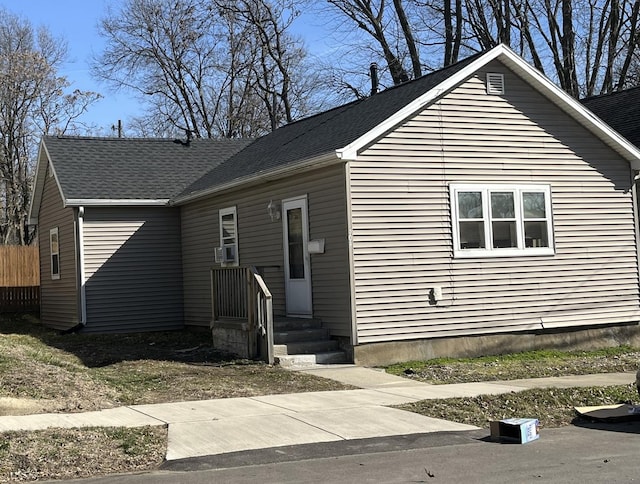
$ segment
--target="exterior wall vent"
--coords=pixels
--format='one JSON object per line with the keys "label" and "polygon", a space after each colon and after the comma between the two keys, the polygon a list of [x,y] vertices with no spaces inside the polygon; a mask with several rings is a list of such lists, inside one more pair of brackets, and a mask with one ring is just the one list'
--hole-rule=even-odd
{"label": "exterior wall vent", "polygon": [[487,94],[500,95],[505,93],[504,79],[504,75],[500,73],[487,73],[486,82],[486,86]]}

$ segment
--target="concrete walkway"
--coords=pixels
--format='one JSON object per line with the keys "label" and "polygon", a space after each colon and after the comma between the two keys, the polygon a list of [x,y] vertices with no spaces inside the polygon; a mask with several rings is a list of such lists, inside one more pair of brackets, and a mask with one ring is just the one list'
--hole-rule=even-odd
{"label": "concrete walkway", "polygon": [[168,426],[167,460],[283,446],[433,432],[471,430],[477,427],[427,417],[387,407],[421,400],[505,393],[540,387],[560,387],[625,385],[634,381],[635,373],[622,373],[460,384],[442,385],[430,385],[387,374],[382,371],[348,365],[328,365],[315,367],[299,371],[353,385],[361,388],[356,390],[302,393],[121,407],[93,412],[66,414],[45,414],[0,417],[0,431],[21,430],[35,430],[56,427],[66,428],[111,426],[134,427],[151,425]]}

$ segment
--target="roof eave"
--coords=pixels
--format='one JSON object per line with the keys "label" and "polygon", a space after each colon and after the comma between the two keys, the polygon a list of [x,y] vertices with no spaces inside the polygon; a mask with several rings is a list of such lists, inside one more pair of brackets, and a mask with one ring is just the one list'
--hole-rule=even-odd
{"label": "roof eave", "polygon": [[81,206],[86,207],[113,207],[142,206],[167,206],[171,199],[67,199],[63,202],[65,207],[77,207]]}
{"label": "roof eave", "polygon": [[293,175],[315,169],[341,162],[336,152],[333,150],[326,153],[288,164],[282,167],[277,168],[260,172],[233,180],[228,182],[182,196],[177,197],[171,200],[171,205],[180,205],[210,196],[215,195],[240,186],[268,181],[279,178],[283,175]]}

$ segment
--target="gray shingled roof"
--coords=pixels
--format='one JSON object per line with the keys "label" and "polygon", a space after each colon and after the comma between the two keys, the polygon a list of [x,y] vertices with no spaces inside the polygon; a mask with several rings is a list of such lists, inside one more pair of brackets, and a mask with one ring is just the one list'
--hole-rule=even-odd
{"label": "gray shingled roof", "polygon": [[213,167],[230,157],[248,144],[251,140],[218,140],[202,139],[192,140],[187,146],[168,139],[91,138],[79,137],[58,137],[48,136],[43,139],[65,198],[80,200],[152,200],[171,199]]}
{"label": "gray shingled roof", "polygon": [[581,103],[594,113],[619,133],[636,146],[640,147],[640,87],[636,87],[624,91],[582,99]]}
{"label": "gray shingled roof", "polygon": [[182,192],[179,196],[184,197],[253,175],[289,165],[345,147],[390,117],[405,106],[459,71],[475,60],[481,54],[477,54],[453,65],[417,79],[381,92],[375,95],[284,126],[260,138],[226,161],[213,169]]}

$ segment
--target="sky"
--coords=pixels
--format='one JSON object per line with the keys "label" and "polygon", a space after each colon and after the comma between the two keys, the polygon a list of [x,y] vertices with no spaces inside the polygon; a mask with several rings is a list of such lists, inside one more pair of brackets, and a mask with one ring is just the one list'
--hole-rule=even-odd
{"label": "sky", "polygon": [[104,97],[89,108],[90,110],[81,118],[84,122],[97,125],[107,130],[120,119],[124,120],[141,112],[141,108],[134,98],[121,93],[116,94],[109,91],[106,85],[100,84],[90,76],[89,67],[92,54],[101,52],[103,42],[97,33],[97,24],[108,4],[118,6],[120,0],[0,0],[0,4],[9,12],[25,18],[35,27],[46,26],[54,36],[64,38],[68,44],[68,60],[59,72],[71,82],[71,88],[102,93]]}
{"label": "sky", "polygon": [[[104,43],[97,31],[97,26],[108,6],[116,8],[121,4],[121,0],[0,0],[0,5],[10,13],[26,18],[34,27],[46,26],[54,36],[64,38],[68,44],[68,60],[59,72],[71,83],[71,89],[99,92],[104,97],[90,107],[80,120],[91,125],[97,125],[101,130],[100,135],[112,135],[109,131],[111,126],[116,126],[119,119],[125,123],[128,118],[141,114],[142,107],[133,96],[122,92],[115,93],[106,86],[91,77],[89,70],[92,55],[101,53]],[[308,45],[321,48],[322,40],[313,25],[313,18],[302,19],[297,29],[299,34],[303,33]]]}

